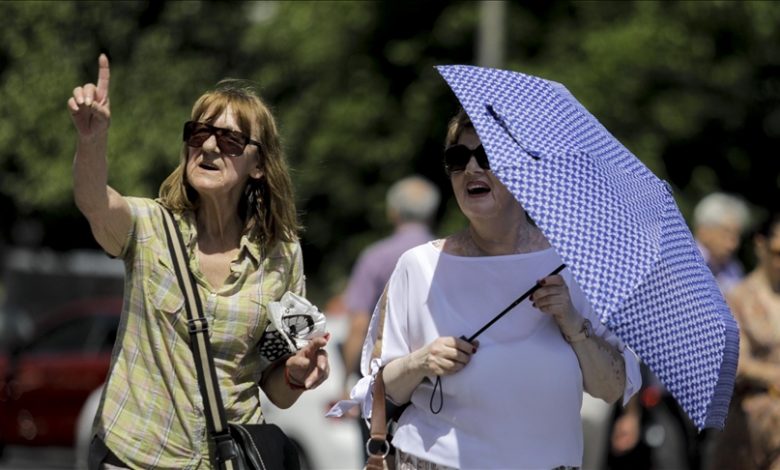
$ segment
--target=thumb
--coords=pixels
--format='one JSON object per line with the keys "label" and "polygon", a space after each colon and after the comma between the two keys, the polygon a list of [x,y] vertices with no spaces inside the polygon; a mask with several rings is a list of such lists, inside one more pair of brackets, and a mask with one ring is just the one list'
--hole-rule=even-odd
{"label": "thumb", "polygon": [[330,336],[328,333],[326,336],[322,336],[314,338],[310,340],[308,346],[306,347],[315,352],[317,350],[325,347],[329,341]]}

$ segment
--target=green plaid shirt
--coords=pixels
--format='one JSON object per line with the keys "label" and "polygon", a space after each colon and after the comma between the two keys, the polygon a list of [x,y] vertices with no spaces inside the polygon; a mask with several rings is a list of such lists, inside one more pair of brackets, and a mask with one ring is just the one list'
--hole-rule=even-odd
{"label": "green plaid shirt", "polygon": [[[167,247],[160,206],[151,199],[127,198],[132,214],[133,226],[121,255],[125,263],[125,299],[118,337],[112,356],[112,365],[95,422],[95,432],[122,461],[134,468],[192,469],[213,467],[210,457],[213,451],[208,434],[189,338],[183,300]],[[268,323],[266,307],[268,302],[278,300],[288,290],[304,295],[305,289],[300,243],[279,243],[264,257],[259,246],[242,237],[239,256],[231,265],[231,274],[220,289],[210,287],[201,272],[195,255],[196,229],[194,214],[186,213],[175,217],[188,249],[191,268],[197,281],[205,315],[209,321],[212,351],[228,422],[257,423],[264,421],[259,401],[259,382],[262,372],[261,360],[256,347]]]}

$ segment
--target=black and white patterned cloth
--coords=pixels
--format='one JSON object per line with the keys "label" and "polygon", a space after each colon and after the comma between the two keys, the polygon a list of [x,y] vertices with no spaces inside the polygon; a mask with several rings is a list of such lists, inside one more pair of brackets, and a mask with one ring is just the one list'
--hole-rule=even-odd
{"label": "black and white patterned cloth", "polygon": [[470,117],[488,155],[493,172],[509,188],[558,251],[605,324],[628,344],[663,382],[698,427],[723,427],[734,384],[738,354],[738,328],[673,198],[671,186],[658,178],[594,118],[561,84],[515,72],[469,66],[437,67]]}
{"label": "black and white patterned cloth", "polygon": [[259,353],[267,363],[271,363],[306,346],[311,339],[326,334],[326,319],[323,313],[306,299],[291,292],[286,292],[278,302],[269,302],[267,307],[270,322],[258,344]]}

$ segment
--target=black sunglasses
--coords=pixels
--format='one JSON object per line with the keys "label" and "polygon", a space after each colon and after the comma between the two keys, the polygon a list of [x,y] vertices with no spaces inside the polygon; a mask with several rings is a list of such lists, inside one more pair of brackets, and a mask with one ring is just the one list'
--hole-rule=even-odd
{"label": "black sunglasses", "polygon": [[235,131],[228,129],[216,127],[206,123],[194,121],[189,121],[184,124],[183,139],[189,147],[200,148],[212,135],[216,136],[217,145],[220,151],[226,155],[232,157],[236,157],[241,156],[244,152],[246,145],[251,144],[258,146],[258,150],[262,150],[261,143],[253,140],[241,132]]}
{"label": "black sunglasses", "polygon": [[481,144],[473,150],[462,144],[457,144],[446,148],[444,152],[444,165],[446,174],[450,175],[455,172],[464,171],[473,154],[476,159],[477,164],[484,170],[490,170],[490,165],[484,148]]}

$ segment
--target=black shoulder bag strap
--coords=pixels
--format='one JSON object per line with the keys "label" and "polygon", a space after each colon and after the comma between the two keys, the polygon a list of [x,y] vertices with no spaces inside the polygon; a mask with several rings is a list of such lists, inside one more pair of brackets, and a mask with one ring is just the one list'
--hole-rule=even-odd
{"label": "black shoulder bag strap", "polygon": [[208,332],[208,321],[203,314],[203,310],[195,279],[189,267],[186,248],[182,235],[169,209],[162,207],[165,232],[176,276],[183,295],[190,338],[190,344],[195,362],[199,387],[203,400],[208,432],[215,442],[218,460],[228,470],[235,468],[233,464],[237,456],[233,439],[230,434],[215,369]]}

